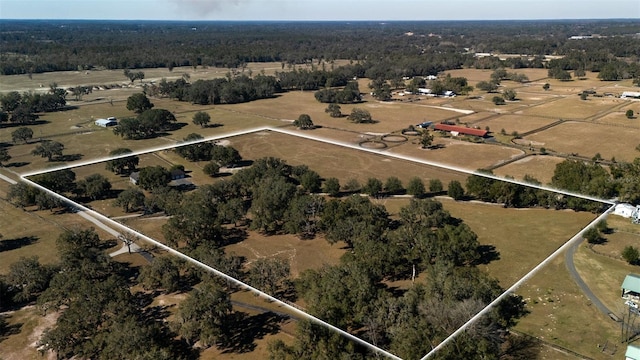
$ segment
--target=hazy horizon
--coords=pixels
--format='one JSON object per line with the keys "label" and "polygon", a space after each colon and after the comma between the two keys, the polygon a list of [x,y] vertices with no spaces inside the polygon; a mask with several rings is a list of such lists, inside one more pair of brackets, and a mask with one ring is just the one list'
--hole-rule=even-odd
{"label": "hazy horizon", "polygon": [[452,0],[445,2],[434,2],[426,0],[405,0],[397,2],[382,0],[326,0],[319,2],[304,0],[119,0],[113,1],[97,0],[1,0],[0,5],[0,20],[127,20],[137,21],[146,20],[169,21],[429,21],[564,20],[603,20],[614,19],[629,20],[640,19],[640,0],[611,0],[606,2],[599,0],[523,0],[519,1],[497,0]]}

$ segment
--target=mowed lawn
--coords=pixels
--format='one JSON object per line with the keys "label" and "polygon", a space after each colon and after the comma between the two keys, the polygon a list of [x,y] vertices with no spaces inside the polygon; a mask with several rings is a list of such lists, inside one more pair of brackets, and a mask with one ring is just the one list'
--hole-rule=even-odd
{"label": "mowed lawn", "polygon": [[543,131],[527,136],[522,140],[533,142],[542,146],[549,150],[567,154],[574,153],[591,158],[598,152],[605,159],[610,159],[614,157],[618,160],[631,161],[638,156],[638,152],[634,149],[638,144],[640,140],[640,128],[636,129],[626,128],[611,127],[599,124],[579,122],[567,122]]}

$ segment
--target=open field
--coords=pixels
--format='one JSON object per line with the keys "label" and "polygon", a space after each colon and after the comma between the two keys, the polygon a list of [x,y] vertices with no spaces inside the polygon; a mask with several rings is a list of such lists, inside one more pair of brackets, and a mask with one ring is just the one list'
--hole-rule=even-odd
{"label": "open field", "polygon": [[[295,165],[306,164],[311,169],[319,173],[323,178],[337,177],[343,185],[350,179],[357,179],[362,185],[369,177],[374,177],[384,180],[391,175],[396,176],[405,184],[414,176],[421,177],[426,184],[429,179],[437,178],[446,184],[451,180],[457,180],[466,179],[465,175],[450,171],[399,160],[392,160],[382,155],[367,153],[349,149],[345,149],[338,146],[315,141],[298,138],[273,132],[261,132],[229,139],[230,145],[237,149],[245,159],[255,159],[267,156],[279,157],[286,160],[288,164]],[[355,136],[352,132],[347,136]]]}
{"label": "open field", "polygon": [[450,165],[472,171],[498,164],[519,155],[525,153],[521,150],[502,146],[489,146],[482,144],[477,144],[452,138],[435,138],[433,144],[443,146],[437,149],[422,149],[420,145],[416,143],[405,143],[387,150],[392,153],[405,155],[438,163]]}
{"label": "open field", "polygon": [[[481,243],[493,245],[500,254],[500,259],[487,264],[487,270],[495,277],[499,279],[502,286],[506,288],[519,279],[588,224],[594,218],[594,214],[583,212],[549,210],[545,209],[506,209],[498,205],[492,204],[463,203],[452,201],[443,201],[444,207],[454,216],[464,220],[478,236]],[[494,225],[500,222],[500,226]]]}
{"label": "open field", "polygon": [[[480,81],[489,81],[493,70],[491,69],[459,69],[455,70],[448,70],[443,73],[446,74],[451,74],[452,77],[466,77],[471,85],[476,85],[474,84]],[[547,77],[547,69],[523,68],[521,69],[507,69],[508,72],[513,72],[527,75],[530,81],[534,82]],[[518,84],[514,82],[506,80],[502,82],[506,85]]]}
{"label": "open field", "polygon": [[[640,129],[640,122],[639,118],[640,114],[640,101],[629,101],[626,105],[620,108],[597,119],[595,122],[614,126],[619,127],[631,128],[636,129]],[[625,114],[627,110],[634,110],[635,117],[631,119],[628,119]],[[626,131],[621,129],[615,129],[614,131]]]}
{"label": "open field", "polygon": [[47,221],[36,213],[19,209],[4,200],[0,200],[0,226],[2,237],[0,240],[0,255],[2,259],[0,262],[0,274],[5,274],[9,272],[9,268],[11,264],[17,261],[22,257],[38,256],[41,263],[51,264],[57,261],[57,254],[55,250],[55,240],[64,231],[60,227]]}
{"label": "open field", "polygon": [[523,115],[534,116],[542,116],[551,117],[557,119],[568,119],[585,120],[590,118],[597,114],[602,112],[615,110],[619,106],[623,106],[629,101],[613,98],[597,98],[591,97],[586,100],[580,100],[579,96],[575,94],[575,98],[569,96],[550,102],[528,108],[522,111]]}
{"label": "open field", "polygon": [[591,157],[598,153],[605,159],[610,159],[614,156],[617,160],[632,161],[639,153],[633,148],[637,145],[640,138],[640,129],[625,129],[614,128],[621,131],[611,131],[611,129],[601,124],[592,124],[581,122],[566,122],[559,125],[538,133],[532,134],[524,138],[524,141],[529,141],[533,142],[538,146],[542,146],[549,150],[567,154],[574,153],[584,156]]}
{"label": "open field", "polygon": [[532,155],[493,170],[494,174],[505,177],[510,176],[516,179],[523,179],[525,175],[531,175],[535,174],[535,178],[539,180],[543,184],[548,184],[550,183],[554,173],[556,165],[566,160],[562,158],[551,156]]}
{"label": "open field", "polygon": [[[537,337],[543,341],[562,346],[592,358],[600,360],[611,359],[610,355],[603,354],[597,346],[606,343],[619,345],[620,325],[598,311],[582,293],[568,273],[563,258],[564,254],[560,254],[557,258],[528,281],[516,292],[527,301],[527,308],[532,312],[527,316],[521,319],[515,329],[524,333]],[[619,358],[620,354],[624,352],[624,347],[620,345],[615,358]]]}
{"label": "open field", "polygon": [[511,134],[515,131],[521,134],[547,125],[552,123],[557,120],[548,118],[525,116],[519,115],[505,114],[497,117],[493,117],[487,120],[482,120],[474,123],[473,126],[478,126],[482,129],[488,126],[492,132],[497,133],[504,129],[507,134]]}

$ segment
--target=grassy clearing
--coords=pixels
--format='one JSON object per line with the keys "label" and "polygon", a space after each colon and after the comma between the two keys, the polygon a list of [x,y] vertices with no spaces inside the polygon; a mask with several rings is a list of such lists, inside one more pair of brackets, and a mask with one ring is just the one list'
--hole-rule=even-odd
{"label": "grassy clearing", "polygon": [[[482,267],[493,276],[500,280],[501,286],[506,287],[510,286],[567,241],[595,217],[591,213],[542,209],[521,209],[505,208],[500,205],[487,203],[454,201],[447,197],[436,198],[452,216],[462,219],[478,236],[480,243],[484,245],[493,245],[500,254],[500,258]],[[408,205],[409,199],[402,198],[376,200],[384,205],[392,216],[397,215],[402,207]],[[497,228],[494,224],[501,224]]]}
{"label": "grassy clearing", "polygon": [[301,272],[307,269],[318,269],[325,265],[335,265],[339,263],[339,259],[345,251],[344,244],[329,244],[324,238],[320,236],[310,240],[302,240],[294,235],[288,235],[266,236],[253,232],[249,232],[247,238],[241,242],[225,247],[226,253],[234,253],[247,259],[247,264],[261,258],[278,257],[289,260],[291,268],[291,274],[293,278],[298,277]]}
{"label": "grassy clearing", "polygon": [[634,148],[640,138],[640,129],[625,129],[621,131],[612,131],[610,128],[603,125],[578,122],[566,122],[541,132],[533,134],[524,138],[524,141],[530,141],[557,152],[568,154],[569,153],[576,153],[583,156],[591,157],[599,152],[603,158],[608,159],[614,157],[618,160],[631,161],[639,155]]}
{"label": "grassy clearing", "polygon": [[[538,338],[544,341],[559,345],[595,359],[611,359],[610,355],[604,355],[596,345],[603,344],[607,341],[611,344],[619,344],[620,325],[601,313],[591,304],[568,274],[564,261],[563,253],[528,281],[516,292],[527,300],[527,306],[531,313],[519,321],[515,329]],[[617,354],[623,351],[619,349]]]}

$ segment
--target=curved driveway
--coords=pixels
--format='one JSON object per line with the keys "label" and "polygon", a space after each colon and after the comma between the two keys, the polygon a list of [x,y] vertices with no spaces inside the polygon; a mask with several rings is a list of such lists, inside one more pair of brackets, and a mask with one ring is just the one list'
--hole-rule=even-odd
{"label": "curved driveway", "polygon": [[577,271],[575,267],[574,260],[574,256],[576,251],[579,246],[584,240],[580,240],[573,243],[567,250],[565,254],[565,263],[570,275],[588,299],[595,305],[597,309],[605,315],[615,320],[616,318],[613,312],[608,309],[591,290],[581,277]]}

